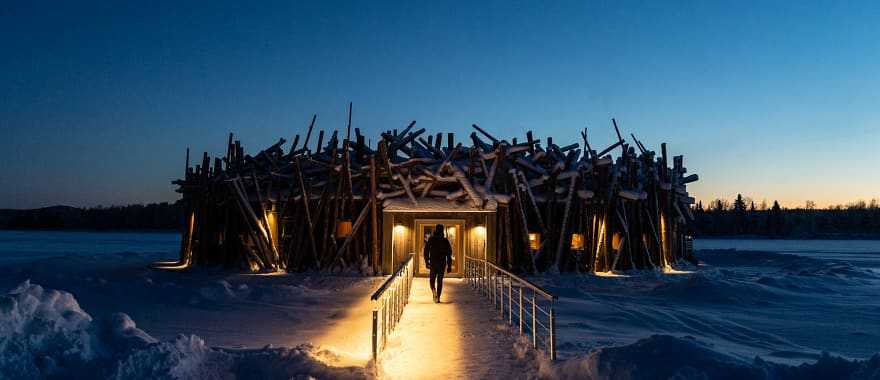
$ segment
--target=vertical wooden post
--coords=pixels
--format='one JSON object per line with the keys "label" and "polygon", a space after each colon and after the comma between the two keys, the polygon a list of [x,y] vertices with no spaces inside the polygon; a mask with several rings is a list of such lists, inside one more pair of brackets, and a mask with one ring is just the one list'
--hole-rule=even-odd
{"label": "vertical wooden post", "polygon": [[377,181],[376,177],[377,173],[375,155],[371,155],[370,160],[370,194],[372,202],[371,203],[371,220],[372,242],[372,263],[374,274],[379,273],[378,221],[377,206],[378,199],[377,198]]}
{"label": "vertical wooden post", "polygon": [[352,110],[352,102],[349,103],[348,122],[346,130],[346,140],[350,140],[351,130]]}
{"label": "vertical wooden post", "polygon": [[309,192],[305,185],[303,176],[298,156],[294,161],[296,171],[301,191],[301,196],[303,197],[304,211],[308,228],[310,248],[314,264],[320,269],[321,265],[316,249],[316,244],[314,238],[314,225],[309,208],[310,198]]}
{"label": "vertical wooden post", "polygon": [[307,155],[309,151],[308,146],[314,125],[315,125],[316,118],[317,114],[314,114],[308,129],[304,143],[303,148],[307,153]]}

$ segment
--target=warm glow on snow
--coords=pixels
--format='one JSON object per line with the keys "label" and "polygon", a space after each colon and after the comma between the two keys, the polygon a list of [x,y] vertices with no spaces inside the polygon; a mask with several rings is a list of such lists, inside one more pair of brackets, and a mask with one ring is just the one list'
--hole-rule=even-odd
{"label": "warm glow on snow", "polygon": [[371,357],[371,341],[372,301],[366,296],[364,300],[344,310],[340,310],[336,315],[338,318],[325,320],[321,322],[328,324],[327,330],[311,342],[321,350],[326,350],[330,355],[321,355],[316,358],[328,365],[337,367],[352,366],[366,366]]}
{"label": "warm glow on snow", "polygon": [[287,272],[283,270],[275,270],[277,271],[258,273],[247,273],[241,274],[244,276],[280,276],[287,275]]}
{"label": "warm glow on snow", "polygon": [[629,277],[629,276],[616,273],[609,271],[605,271],[607,272],[597,272],[593,273],[597,276],[602,277]]}
{"label": "warm glow on snow", "polygon": [[155,264],[157,268],[165,270],[182,270],[186,269],[190,266],[189,265],[185,263],[174,262],[174,264],[170,265],[161,265],[158,263]]}
{"label": "warm glow on snow", "polygon": [[670,267],[672,266],[668,266],[663,268],[663,273],[668,274],[691,274],[695,273],[693,271],[685,270],[680,270]]}

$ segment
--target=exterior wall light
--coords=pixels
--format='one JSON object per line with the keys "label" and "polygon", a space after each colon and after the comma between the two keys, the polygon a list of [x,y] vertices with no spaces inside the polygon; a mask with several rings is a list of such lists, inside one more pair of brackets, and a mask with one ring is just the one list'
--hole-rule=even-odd
{"label": "exterior wall light", "polygon": [[486,227],[481,224],[478,224],[474,229],[474,230],[478,237],[485,239],[486,235]]}
{"label": "exterior wall light", "polygon": [[584,248],[584,235],[579,233],[573,233],[571,237],[571,249],[574,250],[583,250]]}
{"label": "exterior wall light", "polygon": [[540,248],[541,237],[541,233],[537,232],[529,232],[528,235],[529,245],[531,250],[536,251]]}
{"label": "exterior wall light", "polygon": [[619,250],[622,244],[623,243],[621,234],[617,233],[614,233],[612,237],[612,249],[615,251]]}
{"label": "exterior wall light", "polygon": [[350,235],[352,231],[352,221],[349,219],[342,219],[337,221],[336,228],[336,237],[341,238],[346,237]]}
{"label": "exterior wall light", "polygon": [[402,222],[398,221],[396,221],[394,225],[394,229],[393,230],[395,234],[401,234],[405,232],[406,228]]}

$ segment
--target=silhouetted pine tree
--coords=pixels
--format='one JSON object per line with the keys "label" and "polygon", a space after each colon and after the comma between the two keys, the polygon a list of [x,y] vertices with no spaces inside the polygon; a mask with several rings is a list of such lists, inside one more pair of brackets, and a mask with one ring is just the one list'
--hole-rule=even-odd
{"label": "silhouetted pine tree", "polygon": [[767,224],[768,230],[768,236],[776,238],[781,237],[783,234],[784,219],[781,208],[778,201],[774,201],[773,205],[770,210],[768,214],[768,220]]}
{"label": "silhouetted pine tree", "polygon": [[733,204],[734,223],[737,234],[741,234],[745,233],[746,228],[747,224],[746,219],[746,205],[741,194],[738,194]]}

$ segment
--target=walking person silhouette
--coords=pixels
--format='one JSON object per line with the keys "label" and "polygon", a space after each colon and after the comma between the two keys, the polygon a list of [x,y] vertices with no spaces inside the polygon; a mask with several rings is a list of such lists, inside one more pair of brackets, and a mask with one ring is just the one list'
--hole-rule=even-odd
{"label": "walking person silhouette", "polygon": [[425,244],[423,254],[426,265],[430,271],[429,283],[433,294],[433,299],[435,303],[439,303],[443,285],[444,271],[451,272],[452,266],[452,249],[451,245],[445,236],[445,227],[441,224],[437,224],[434,231]]}

